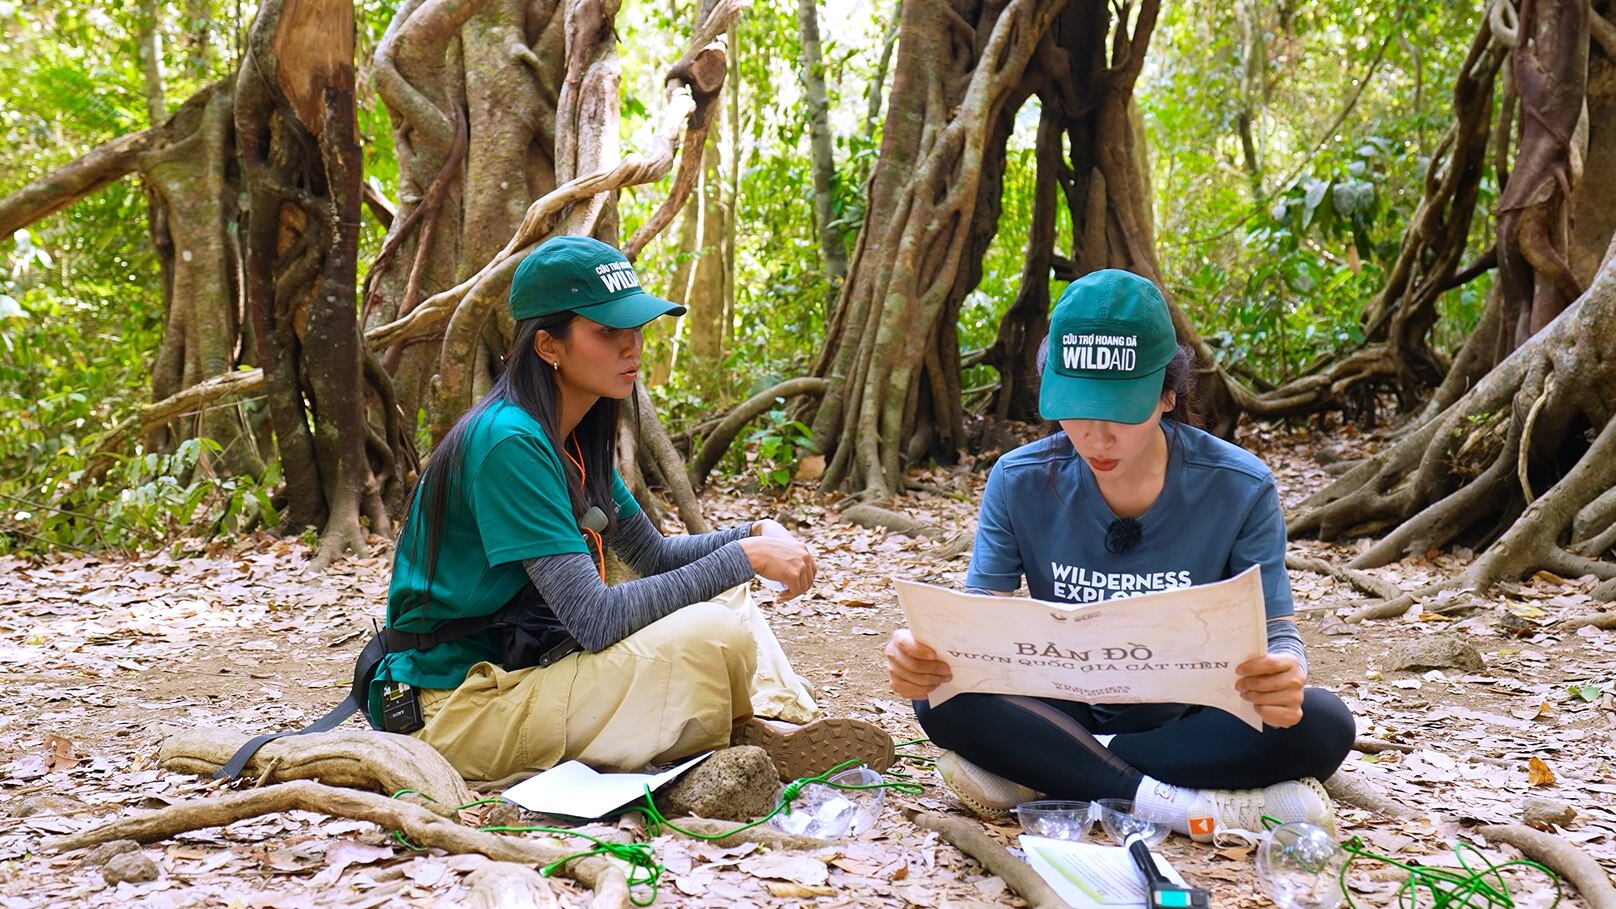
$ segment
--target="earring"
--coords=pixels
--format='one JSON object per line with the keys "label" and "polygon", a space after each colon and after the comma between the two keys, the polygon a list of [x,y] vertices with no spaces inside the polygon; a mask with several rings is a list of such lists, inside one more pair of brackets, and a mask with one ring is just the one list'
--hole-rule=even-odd
{"label": "earring", "polygon": [[552,361],[551,364],[554,370],[559,371],[559,361]]}

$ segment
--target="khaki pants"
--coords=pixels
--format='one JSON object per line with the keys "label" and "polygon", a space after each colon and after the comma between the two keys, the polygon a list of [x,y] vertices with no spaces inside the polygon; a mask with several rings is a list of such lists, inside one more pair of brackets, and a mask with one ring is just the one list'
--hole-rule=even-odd
{"label": "khaki pants", "polygon": [[468,780],[497,780],[518,772],[545,769],[572,758],[601,770],[631,770],[728,745],[733,724],[754,714],[799,723],[811,721],[818,711],[804,681],[793,669],[744,584],[708,601],[687,606],[598,653],[577,652],[548,667],[507,671],[488,663],[475,664],[457,689],[420,691],[426,726],[414,735],[432,745]]}

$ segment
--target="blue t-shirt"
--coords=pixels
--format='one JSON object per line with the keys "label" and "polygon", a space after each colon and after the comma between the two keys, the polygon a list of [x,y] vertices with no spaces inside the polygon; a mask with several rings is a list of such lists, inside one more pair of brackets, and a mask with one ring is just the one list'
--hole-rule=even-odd
{"label": "blue t-shirt", "polygon": [[1084,603],[1225,580],[1253,565],[1260,565],[1267,619],[1289,616],[1293,611],[1291,588],[1284,564],[1286,538],[1283,516],[1272,474],[1256,456],[1200,430],[1171,421],[1162,421],[1170,455],[1161,495],[1139,519],[1143,535],[1137,548],[1125,554],[1110,553],[1105,546],[1108,527],[1117,517],[1102,497],[1091,470],[1062,433],[1013,450],[996,462],[986,485],[966,586],[998,591],[1016,591],[1025,575],[1030,596],[1047,601]]}

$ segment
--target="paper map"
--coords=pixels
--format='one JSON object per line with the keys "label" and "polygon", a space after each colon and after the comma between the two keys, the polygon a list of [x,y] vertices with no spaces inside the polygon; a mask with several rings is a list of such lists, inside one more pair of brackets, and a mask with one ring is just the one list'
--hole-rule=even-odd
{"label": "paper map", "polygon": [[953,678],[933,691],[929,700],[933,707],[960,693],[975,692],[1024,695],[1100,703],[1186,703],[1222,709],[1260,730],[1263,725],[1255,707],[1237,694],[1235,666],[1266,651],[1266,621],[1259,567],[1254,566],[1226,581],[1080,605],[1016,598],[969,594],[925,584],[897,580],[899,600],[916,640],[929,646],[951,667]]}

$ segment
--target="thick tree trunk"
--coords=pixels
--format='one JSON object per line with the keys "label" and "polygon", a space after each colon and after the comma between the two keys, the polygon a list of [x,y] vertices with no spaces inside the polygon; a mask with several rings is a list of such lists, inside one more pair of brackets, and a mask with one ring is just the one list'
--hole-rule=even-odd
{"label": "thick tree trunk", "polygon": [[360,165],[354,104],[353,11],[351,0],[269,0],[262,5],[249,35],[249,50],[238,86],[236,120],[249,198],[247,273],[248,301],[269,386],[269,403],[287,482],[289,524],[323,526],[318,565],[344,552],[367,550],[360,518],[370,474],[365,458],[361,348],[355,310]]}
{"label": "thick tree trunk", "polygon": [[[142,154],[138,160],[148,193],[153,236],[163,268],[168,314],[164,334],[153,368],[153,400],[161,400],[235,367],[241,329],[238,269],[241,254],[234,240],[240,179],[236,171],[232,95],[223,87],[209,92],[200,111],[189,104],[170,122],[177,127],[196,116],[195,126],[184,137]],[[223,473],[258,475],[264,471],[258,445],[237,405],[206,408],[192,424],[178,433],[167,429],[148,438],[149,447],[167,449],[181,438],[200,436],[214,440],[222,446]]]}
{"label": "thick tree trunk", "polygon": [[689,313],[681,319],[684,341],[679,371],[692,382],[704,400],[716,406],[721,402],[725,391],[724,344],[728,334],[725,286],[729,268],[726,258],[726,205],[719,173],[719,156],[715,143],[706,147],[703,175],[698,194],[693,200],[700,207],[698,252],[691,266],[690,278],[684,301]]}
{"label": "thick tree trunk", "polygon": [[[906,5],[884,143],[869,191],[868,212],[849,279],[830,324],[828,345],[814,371],[832,384],[814,419],[815,440],[831,459],[823,481],[886,496],[901,491],[901,465],[928,454],[949,458],[964,440],[955,324],[961,302],[980,278],[981,258],[997,227],[1007,140],[1018,108],[1035,91],[1042,102],[1034,218],[1020,293],[983,361],[1000,369],[1001,383],[991,405],[997,414],[1036,417],[1036,347],[1046,331],[1051,270],[1068,279],[1099,268],[1127,268],[1161,283],[1154,251],[1149,185],[1132,94],[1155,23],[1159,4],[1147,1],[1112,31],[1111,8],[1097,0],[1074,0],[1058,4],[949,9]],[[1056,190],[1061,191],[1075,226],[1070,260],[1054,255]],[[1217,412],[1231,428],[1234,414],[1220,385],[1207,389]],[[1206,349],[1191,324],[1174,310],[1181,341]],[[993,46],[1008,25],[1015,35],[1002,47]]]}
{"label": "thick tree trunk", "polygon": [[[1315,533],[1326,540],[1393,529],[1351,563],[1356,567],[1372,567],[1458,541],[1484,546],[1484,551],[1462,576],[1447,585],[1484,590],[1492,584],[1546,569],[1567,576],[1616,577],[1616,565],[1607,560],[1616,541],[1616,498],[1609,493],[1616,479],[1616,403],[1609,390],[1616,385],[1616,334],[1606,328],[1616,316],[1616,242],[1610,243],[1604,265],[1587,291],[1556,320],[1503,361],[1447,410],[1301,504],[1288,523],[1292,533]],[[1417,592],[1394,605],[1394,613],[1435,589]]]}
{"label": "thick tree trunk", "polygon": [[[380,253],[367,272],[363,316],[366,327],[390,323],[408,315],[421,301],[453,285],[461,278],[464,176],[469,140],[466,78],[459,51],[460,29],[488,0],[405,0],[399,7],[373,57],[372,78],[390,114],[399,166],[398,208]],[[439,353],[437,343],[399,343],[389,346],[382,361],[395,380],[400,406],[412,425],[427,402],[427,390]],[[519,111],[510,111],[512,124],[524,120]],[[510,172],[498,178],[508,183]]]}
{"label": "thick tree trunk", "polygon": [[1514,325],[1512,348],[1520,345],[1558,315],[1582,290],[1571,271],[1568,256],[1572,156],[1580,119],[1586,115],[1584,105],[1590,35],[1588,0],[1522,0],[1511,56],[1512,73],[1522,109],[1519,149],[1498,203],[1499,279],[1503,287],[1506,323]]}
{"label": "thick tree trunk", "polygon": [[[150,230],[159,263],[166,310],[164,337],[151,363],[153,400],[159,402],[240,365],[241,297],[239,285],[240,250],[235,238],[240,177],[236,170],[231,88],[220,82],[200,90],[169,117],[145,131],[115,139],[0,200],[0,228],[9,233],[47,217],[125,176],[139,175],[149,203]],[[264,469],[260,450],[268,450],[268,438],[255,439],[238,406],[203,407],[187,415],[182,426],[155,425],[144,435],[147,450],[168,451],[182,439],[200,435],[218,442],[224,450],[221,463],[209,463],[209,468],[223,473],[257,475]]]}
{"label": "thick tree trunk", "polygon": [[833,387],[814,418],[814,440],[831,458],[823,483],[832,487],[845,484],[883,498],[902,491],[902,455],[916,452],[910,443],[918,427],[948,434],[961,423],[958,393],[958,352],[951,311],[974,282],[960,280],[963,270],[979,266],[971,248],[985,165],[995,146],[990,134],[1008,112],[1012,96],[1027,97],[1022,85],[1030,60],[1065,0],[1013,0],[1001,7],[979,8],[972,4],[905,4],[892,95],[880,160],[871,180],[866,219],[845,287],[830,323],[828,343],[814,371]]}
{"label": "thick tree trunk", "polygon": [[810,152],[814,191],[816,232],[819,238],[824,271],[831,298],[835,297],[847,272],[847,258],[842,229],[833,226],[835,165],[833,153],[833,138],[828,119],[828,104],[816,0],[798,0],[797,16],[801,51],[800,68],[809,118]]}

